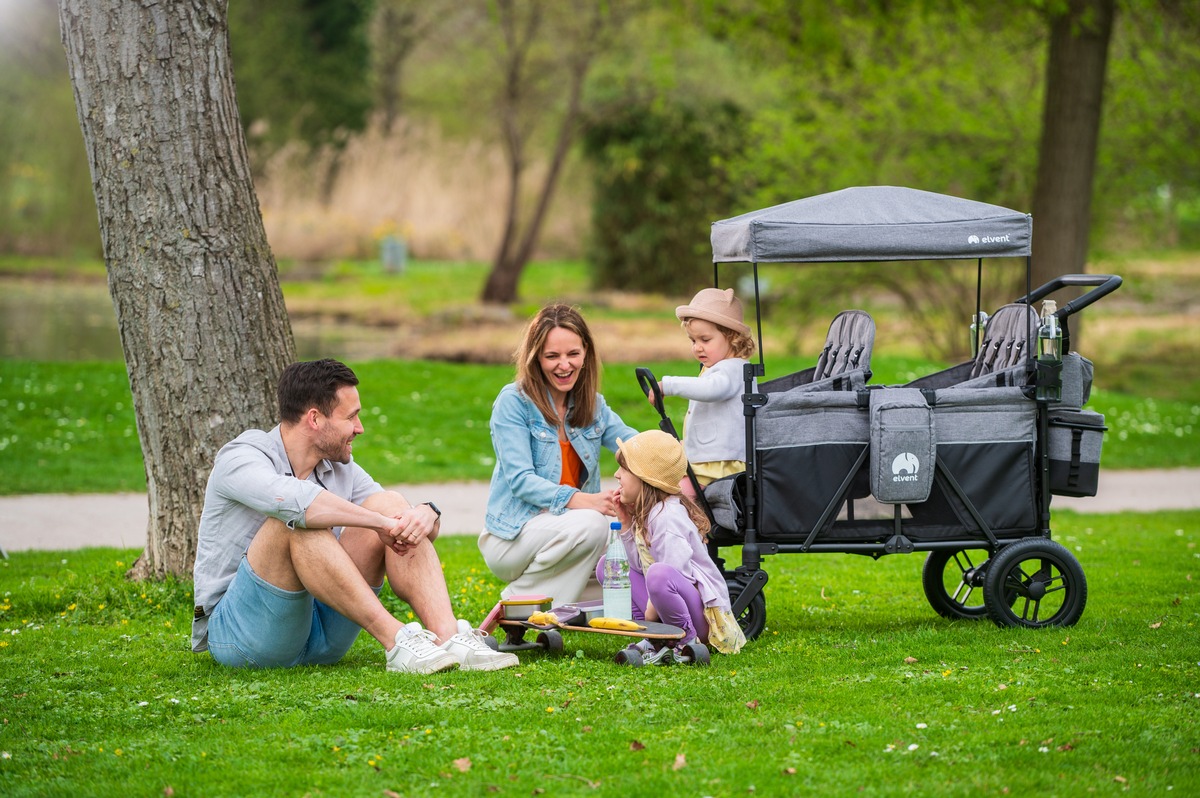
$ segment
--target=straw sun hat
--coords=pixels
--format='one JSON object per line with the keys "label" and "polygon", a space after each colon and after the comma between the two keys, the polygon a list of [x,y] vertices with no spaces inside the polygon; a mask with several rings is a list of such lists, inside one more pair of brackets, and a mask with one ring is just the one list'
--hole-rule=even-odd
{"label": "straw sun hat", "polygon": [[679,494],[681,481],[687,474],[687,463],[682,444],[671,435],[661,430],[650,430],[638,434],[626,441],[618,439],[617,444],[626,468],[643,481],[670,494]]}
{"label": "straw sun hat", "polygon": [[706,288],[697,293],[689,305],[676,307],[676,315],[681,321],[691,318],[701,319],[750,336],[751,328],[743,322],[743,310],[741,301],[735,297],[733,289]]}

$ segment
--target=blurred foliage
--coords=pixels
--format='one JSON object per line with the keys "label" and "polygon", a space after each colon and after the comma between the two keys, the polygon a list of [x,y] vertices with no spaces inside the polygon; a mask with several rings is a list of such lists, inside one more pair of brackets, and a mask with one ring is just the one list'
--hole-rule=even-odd
{"label": "blurred foliage", "polygon": [[[654,137],[679,132],[698,159],[701,138],[719,159],[691,166],[713,203],[677,206],[701,217],[679,222],[700,229],[693,248],[665,235],[643,245],[673,248],[662,258],[693,259],[709,222],[759,207],[853,185],[897,183],[1028,210],[1034,179],[1051,0],[999,4],[977,0],[884,2],[860,0],[676,0],[639,6],[636,17],[596,64],[587,88],[586,113],[615,136],[635,106],[649,113],[637,155],[660,160],[667,175],[682,168],[684,154],[652,146]],[[449,137],[494,141],[500,136],[489,88],[500,78],[494,50],[482,46],[497,35],[494,6],[486,0],[263,0],[230,4],[230,31],[240,104],[258,160],[286,142],[338,146],[391,98],[391,113],[432,121]],[[1120,0],[1112,42],[1093,205],[1093,250],[1105,252],[1148,246],[1197,246],[1200,238],[1200,108],[1192,99],[1200,88],[1200,5],[1192,0]],[[0,2],[0,250],[32,255],[100,252],[89,178],[52,4],[39,0]],[[737,147],[730,148],[713,109],[735,109]],[[550,130],[530,138],[531,157],[544,158],[554,138]],[[598,162],[597,185],[613,187],[615,161]],[[554,202],[587,202],[587,194],[560,192]],[[639,212],[661,200],[646,197]],[[664,205],[656,218],[675,215]]]}
{"label": "blurred foliage", "polygon": [[733,192],[726,166],[739,147],[740,110],[730,103],[694,108],[669,101],[644,104],[628,104],[593,121],[585,137],[585,151],[593,166],[592,237],[588,254],[598,286],[644,291],[669,292],[701,287],[708,282],[708,270],[697,267],[709,260],[708,231],[711,220],[725,213],[733,202]]}
{"label": "blurred foliage", "polygon": [[58,40],[55,4],[42,2],[14,2],[0,3],[0,251],[23,255],[40,254],[94,255],[99,253],[99,230],[87,161],[62,48]]}
{"label": "blurred foliage", "polygon": [[229,4],[230,45],[237,85],[239,110],[259,158],[292,141],[312,146],[342,142],[350,132],[363,129],[372,101],[369,70],[368,24],[372,7],[371,0],[274,0]]}

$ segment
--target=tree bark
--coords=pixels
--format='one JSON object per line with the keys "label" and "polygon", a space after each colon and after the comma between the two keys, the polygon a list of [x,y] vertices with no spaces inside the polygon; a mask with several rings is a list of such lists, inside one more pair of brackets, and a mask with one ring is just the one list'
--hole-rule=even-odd
{"label": "tree bark", "polygon": [[293,338],[252,182],[246,145],[238,115],[229,53],[226,0],[195,0],[169,3],[122,0],[59,0],[61,32],[93,181],[109,284],[126,361],[147,478],[149,522],[147,547],[130,572],[130,577],[190,576],[204,488],[217,449],[248,427],[269,427],[276,415],[275,385],[282,368],[294,358]]}
{"label": "tree bark", "polygon": [[1086,271],[1092,188],[1101,120],[1107,58],[1115,10],[1115,0],[1067,0],[1066,11],[1052,18],[1037,179],[1033,203],[1033,284],[1034,288],[1061,274]]}

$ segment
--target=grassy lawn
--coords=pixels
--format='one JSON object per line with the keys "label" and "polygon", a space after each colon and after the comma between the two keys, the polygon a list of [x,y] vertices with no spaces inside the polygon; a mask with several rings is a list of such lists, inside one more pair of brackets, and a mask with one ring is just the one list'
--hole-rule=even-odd
{"label": "grassy lawn", "polygon": [[[0,360],[0,493],[144,491],[145,477],[130,395],[122,363],[39,363]],[[356,459],[385,484],[488,479],[494,462],[487,424],[493,397],[513,377],[510,366],[411,361],[375,361],[352,364],[361,378],[366,433],[356,445]],[[1105,414],[1110,429],[1105,438],[1102,464],[1105,469],[1200,466],[1200,404],[1095,390],[1089,407]],[[640,429],[655,428],[659,419],[642,395],[633,374],[634,364],[608,364],[604,380],[605,397],[630,424]],[[935,365],[918,359],[881,357],[873,361],[877,383],[902,382],[934,369]],[[684,361],[649,364],[657,375],[694,373],[694,366]],[[770,375],[809,365],[793,357],[769,361]],[[667,407],[677,427],[681,427],[686,402],[669,398]],[[606,451],[605,474],[616,468]]]}
{"label": "grassy lawn", "polygon": [[[1089,604],[1078,626],[1035,631],[996,628],[989,622],[950,622],[935,616],[920,590],[921,557],[787,556],[768,557],[767,630],[737,657],[716,656],[709,668],[624,669],[610,663],[614,638],[567,635],[565,658],[524,652],[519,668],[493,674],[461,673],[414,677],[385,673],[380,650],[364,634],[339,665],[264,672],[230,671],[188,650],[190,585],[174,583],[130,584],[121,577],[137,551],[27,552],[0,562],[0,795],[68,795],[682,795],[885,795],[1116,794],[1129,790],[1194,796],[1200,789],[1200,645],[1195,574],[1200,556],[1200,512],[1086,516],[1056,512],[1056,538],[1077,554],[1089,579]],[[439,542],[458,614],[479,619],[499,590],[468,536]],[[404,618],[407,608],[392,600],[390,608]]]}

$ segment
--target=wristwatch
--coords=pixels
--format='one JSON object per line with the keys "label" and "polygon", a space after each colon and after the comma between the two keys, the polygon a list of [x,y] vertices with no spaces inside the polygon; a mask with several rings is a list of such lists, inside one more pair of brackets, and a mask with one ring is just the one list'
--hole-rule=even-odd
{"label": "wristwatch", "polygon": [[428,506],[429,506],[435,513],[439,520],[442,514],[441,511],[434,502],[430,501],[426,501],[421,503]]}

